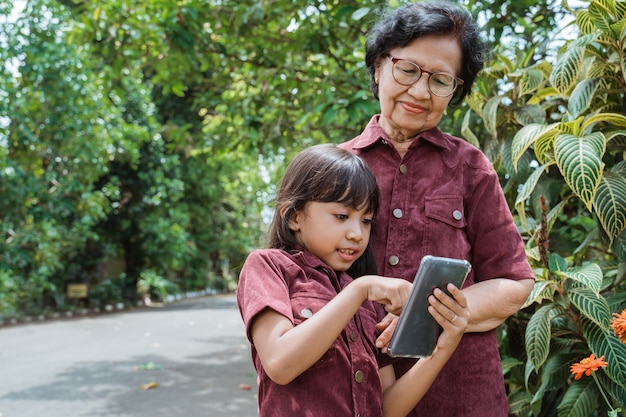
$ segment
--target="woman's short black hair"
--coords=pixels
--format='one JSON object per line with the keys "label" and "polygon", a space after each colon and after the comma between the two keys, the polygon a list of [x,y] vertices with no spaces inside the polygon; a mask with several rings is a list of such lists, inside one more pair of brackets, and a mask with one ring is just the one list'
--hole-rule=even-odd
{"label": "woman's short black hair", "polygon": [[[275,210],[269,232],[268,247],[290,251],[298,248],[298,241],[289,227],[289,220],[298,210],[302,210],[307,202],[335,202],[344,204],[359,210],[364,208],[374,216],[378,212],[379,194],[376,177],[364,161],[358,156],[332,144],[320,144],[304,149],[292,160],[285,172],[276,197]],[[356,261],[348,272],[354,277],[377,273],[371,248],[369,244],[366,253]]]}
{"label": "woman's short black hair", "polygon": [[455,91],[452,103],[459,103],[469,94],[478,72],[482,69],[486,58],[486,46],[479,34],[479,28],[469,11],[464,7],[447,0],[433,0],[408,4],[398,8],[386,11],[375,24],[368,35],[365,60],[371,80],[370,86],[376,98],[378,98],[378,86],[375,80],[375,71],[378,58],[385,57],[392,49],[405,47],[414,40],[427,35],[435,35],[450,36],[458,40],[462,51],[462,65],[460,77],[465,82]]}

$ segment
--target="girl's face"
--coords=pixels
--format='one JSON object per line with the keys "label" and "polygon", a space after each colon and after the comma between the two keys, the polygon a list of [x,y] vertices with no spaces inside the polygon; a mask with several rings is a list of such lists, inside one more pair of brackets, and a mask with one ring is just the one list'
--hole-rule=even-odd
{"label": "girl's face", "polygon": [[346,271],[363,254],[369,241],[373,214],[364,210],[356,210],[341,203],[325,202],[308,202],[303,209],[296,212],[289,223],[290,227],[300,244],[310,252],[319,258],[335,271]]}
{"label": "girl's face", "polygon": [[[433,94],[428,88],[429,74],[423,71],[420,78],[413,84],[409,86],[399,84],[392,75],[393,64],[389,57],[380,57],[375,70],[375,79],[378,83],[381,112],[379,123],[391,140],[403,141],[425,131],[437,126],[452,96],[440,97]],[[416,64],[422,69],[429,72],[444,72],[458,77],[462,63],[462,53],[458,40],[447,36],[428,35],[414,40],[405,47],[391,50],[389,54],[393,58],[411,61]]]}

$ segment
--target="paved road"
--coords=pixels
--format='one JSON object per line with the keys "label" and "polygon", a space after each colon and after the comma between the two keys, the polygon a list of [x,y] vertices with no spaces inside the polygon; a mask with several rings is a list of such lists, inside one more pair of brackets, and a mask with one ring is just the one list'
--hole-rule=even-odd
{"label": "paved road", "polygon": [[[0,328],[0,417],[183,417],[256,417],[256,376],[250,360],[249,349],[233,295],[219,295],[181,301],[159,308],[146,308],[91,317],[20,325]],[[158,388],[142,389],[142,385],[157,382]],[[240,384],[250,385],[250,390],[241,389]]]}

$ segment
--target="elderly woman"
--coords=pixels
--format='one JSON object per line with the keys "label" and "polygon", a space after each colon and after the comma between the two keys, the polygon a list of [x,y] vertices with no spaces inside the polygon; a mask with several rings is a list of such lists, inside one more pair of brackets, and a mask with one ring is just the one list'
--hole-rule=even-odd
{"label": "elderly woman", "polygon": [[[427,394],[410,415],[425,417],[507,417],[508,406],[495,330],[507,317],[519,310],[534,285],[533,274],[526,257],[523,243],[508,208],[495,171],[483,153],[465,141],[441,132],[437,127],[449,103],[461,101],[470,91],[473,83],[484,62],[485,48],[479,37],[477,26],[467,10],[450,2],[438,1],[411,4],[388,12],[373,27],[366,46],[366,64],[371,77],[371,87],[380,104],[380,114],[373,117],[360,135],[341,145],[365,159],[376,175],[380,189],[380,208],[371,237],[380,275],[403,278],[412,281],[423,255],[432,255],[466,259],[474,266],[463,289],[470,312],[470,323],[460,345]],[[388,343],[394,324],[388,316],[379,327],[390,326],[379,338],[379,346]],[[413,361],[404,359],[394,364],[397,375],[402,375]]]}

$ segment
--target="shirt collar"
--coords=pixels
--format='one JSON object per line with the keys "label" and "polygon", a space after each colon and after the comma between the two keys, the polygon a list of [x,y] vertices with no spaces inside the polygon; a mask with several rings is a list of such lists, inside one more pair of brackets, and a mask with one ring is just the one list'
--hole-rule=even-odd
{"label": "shirt collar", "polygon": [[309,267],[317,270],[322,271],[328,275],[332,282],[333,279],[344,281],[347,276],[346,272],[339,272],[335,271],[316,256],[307,250],[302,247],[303,246],[298,245],[295,249],[290,251],[290,253],[295,260],[301,265],[305,265]]}
{"label": "shirt collar", "polygon": [[[352,148],[355,150],[361,150],[372,146],[380,142],[390,143],[388,136],[380,126],[378,122],[379,122],[380,115],[374,115],[370,120],[368,124],[360,136],[357,137]],[[443,133],[436,127],[418,134],[417,139],[411,145],[411,147],[415,146],[420,141],[424,140],[440,148],[447,150],[451,150],[448,136]]]}

